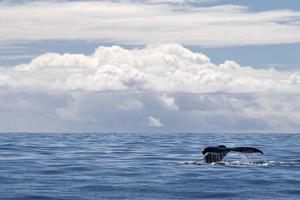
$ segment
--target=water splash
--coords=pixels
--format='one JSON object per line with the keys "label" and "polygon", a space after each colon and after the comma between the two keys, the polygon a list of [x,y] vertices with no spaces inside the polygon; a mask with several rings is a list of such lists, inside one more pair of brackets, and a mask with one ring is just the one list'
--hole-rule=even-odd
{"label": "water splash", "polygon": [[253,154],[241,153],[240,154],[240,159],[236,160],[229,160],[228,156],[227,156],[221,161],[220,162],[206,163],[205,160],[190,160],[179,162],[182,164],[189,164],[207,166],[224,166],[240,167],[255,166],[259,167],[278,166],[300,166],[300,160],[293,160],[277,161],[271,160],[257,159]]}

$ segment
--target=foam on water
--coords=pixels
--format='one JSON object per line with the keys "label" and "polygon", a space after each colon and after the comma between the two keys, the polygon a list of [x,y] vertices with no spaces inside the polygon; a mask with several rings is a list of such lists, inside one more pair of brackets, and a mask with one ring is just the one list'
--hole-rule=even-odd
{"label": "foam on water", "polygon": [[278,161],[267,161],[263,160],[249,161],[241,160],[227,161],[215,162],[211,163],[207,163],[203,160],[188,160],[186,161],[181,161],[178,163],[183,164],[189,164],[207,166],[217,166],[215,165],[224,166],[255,166],[263,166],[267,167],[268,166],[299,166],[300,168],[300,160],[296,160]]}
{"label": "foam on water", "polygon": [[247,166],[256,166],[261,167],[261,166],[265,167],[270,166],[300,166],[300,160],[293,160],[277,161],[269,160],[269,161],[262,159],[258,159],[254,157],[254,154],[242,153],[240,153],[241,159],[237,160],[229,160],[227,156],[221,161],[220,162],[206,163],[204,159],[198,160],[192,160],[182,161],[178,163],[185,164],[201,165],[206,166],[217,166],[215,165],[224,166],[242,166],[240,167]]}

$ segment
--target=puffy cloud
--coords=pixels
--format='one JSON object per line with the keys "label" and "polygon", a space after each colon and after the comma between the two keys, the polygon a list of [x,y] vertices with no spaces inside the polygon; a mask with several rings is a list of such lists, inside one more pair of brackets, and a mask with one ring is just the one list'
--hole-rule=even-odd
{"label": "puffy cloud", "polygon": [[[278,71],[271,69],[258,70],[251,67],[243,67],[233,61],[228,61],[219,65],[213,64],[206,55],[191,51],[177,44],[162,44],[160,45],[149,45],[144,48],[128,50],[118,46],[106,47],[102,46],[96,49],[92,55],[47,53],[35,58],[29,63],[16,66],[12,68],[4,68],[0,69],[0,87],[5,88],[16,88],[22,90],[55,91],[148,91],[167,92],[202,93],[227,92],[232,93],[246,93],[261,92],[294,93],[300,91],[300,72]],[[161,100],[169,106],[175,106],[170,98],[165,97]]]}
{"label": "puffy cloud", "polygon": [[118,46],[108,47],[100,46],[92,55],[74,54],[63,54],[49,53],[38,56],[30,62],[10,68],[0,68],[0,122],[2,126],[0,130],[11,130],[16,131],[16,125],[19,130],[37,131],[41,130],[58,131],[83,131],[92,132],[101,131],[108,132],[115,131],[124,132],[151,131],[153,126],[160,127],[160,131],[187,132],[207,132],[218,131],[228,132],[233,131],[296,132],[300,130],[300,92],[300,73],[296,71],[282,71],[259,69],[240,65],[233,61],[227,61],[219,65],[213,64],[207,56],[190,50],[176,44],[163,44],[159,45],[151,45],[138,49],[126,49]]}
{"label": "puffy cloud", "polygon": [[176,110],[180,109],[178,107],[178,105],[176,105],[175,99],[166,95],[165,93],[164,95],[160,97],[160,99],[164,105],[165,107],[166,105],[167,109],[172,110]]}
{"label": "puffy cloud", "polygon": [[149,116],[148,119],[148,126],[155,127],[162,127],[163,125],[160,120],[159,118],[156,118],[152,116]]}
{"label": "puffy cloud", "polygon": [[27,3],[17,4],[0,4],[0,25],[1,29],[0,36],[1,43],[5,41],[26,40],[45,40],[49,39],[64,40],[103,40],[115,43],[143,45],[156,42],[174,42],[187,45],[218,46],[227,46],[257,44],[268,44],[291,43],[300,42],[300,27],[299,22],[300,12],[289,10],[271,10],[256,12],[252,11],[246,7],[234,5],[225,5],[200,7],[186,6],[186,2],[200,2],[191,0],[150,0],[144,1],[131,1],[46,1],[40,2],[36,1]]}

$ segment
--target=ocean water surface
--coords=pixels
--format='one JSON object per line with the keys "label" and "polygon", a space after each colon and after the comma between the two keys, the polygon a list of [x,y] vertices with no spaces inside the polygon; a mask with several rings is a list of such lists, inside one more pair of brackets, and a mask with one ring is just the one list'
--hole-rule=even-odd
{"label": "ocean water surface", "polygon": [[[282,199],[300,199],[300,134],[194,134],[188,133],[152,134],[134,134],[122,133],[115,134],[87,133],[75,134],[51,133],[1,133],[0,138],[0,199],[56,199],[67,200],[130,199]],[[223,163],[207,165],[203,162],[201,152],[204,147],[222,144],[230,147],[237,146],[251,146],[256,147],[264,151],[265,155],[253,155],[251,159],[245,159],[244,155],[229,154]]]}

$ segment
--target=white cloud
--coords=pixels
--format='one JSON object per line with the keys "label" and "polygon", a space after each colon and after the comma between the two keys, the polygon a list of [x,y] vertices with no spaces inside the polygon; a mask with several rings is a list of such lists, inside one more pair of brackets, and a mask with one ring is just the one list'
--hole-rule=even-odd
{"label": "white cloud", "polygon": [[161,101],[167,109],[172,110],[176,110],[180,109],[178,107],[178,105],[176,105],[175,99],[166,95],[167,94],[165,94],[161,96],[160,99]]}
{"label": "white cloud", "polygon": [[299,24],[300,12],[289,10],[272,10],[255,12],[247,9],[247,7],[232,5],[226,5],[206,7],[196,7],[181,5],[182,0],[149,0],[147,4],[132,2],[121,2],[93,1],[67,2],[63,1],[47,2],[34,2],[18,4],[0,4],[0,24],[1,28],[0,37],[0,41],[56,39],[77,40],[75,39],[90,40],[100,40],[111,41],[115,43],[132,44],[144,44],[160,42],[174,42],[187,45],[218,46],[225,46],[255,44],[267,44],[290,43],[300,42],[300,26]]}
{"label": "white cloud", "polygon": [[[164,44],[160,45],[149,45],[144,48],[130,50],[122,48],[118,46],[106,47],[100,46],[92,55],[47,53],[33,59],[30,63],[16,66],[12,68],[0,68],[0,87],[5,88],[13,88],[26,91],[52,91],[56,92],[77,91],[149,91],[166,92],[203,93],[225,92],[234,93],[270,92],[277,93],[298,93],[300,90],[300,73],[296,72],[269,70],[260,70],[249,67],[243,67],[233,61],[227,61],[223,64],[217,65],[211,62],[209,58],[201,53],[193,52],[177,44]],[[166,97],[162,99],[167,106],[175,108],[175,102],[169,98]]]}
{"label": "white cloud", "polygon": [[152,116],[149,116],[148,119],[148,126],[155,127],[162,127],[163,125],[160,120],[159,118],[156,118]]}

